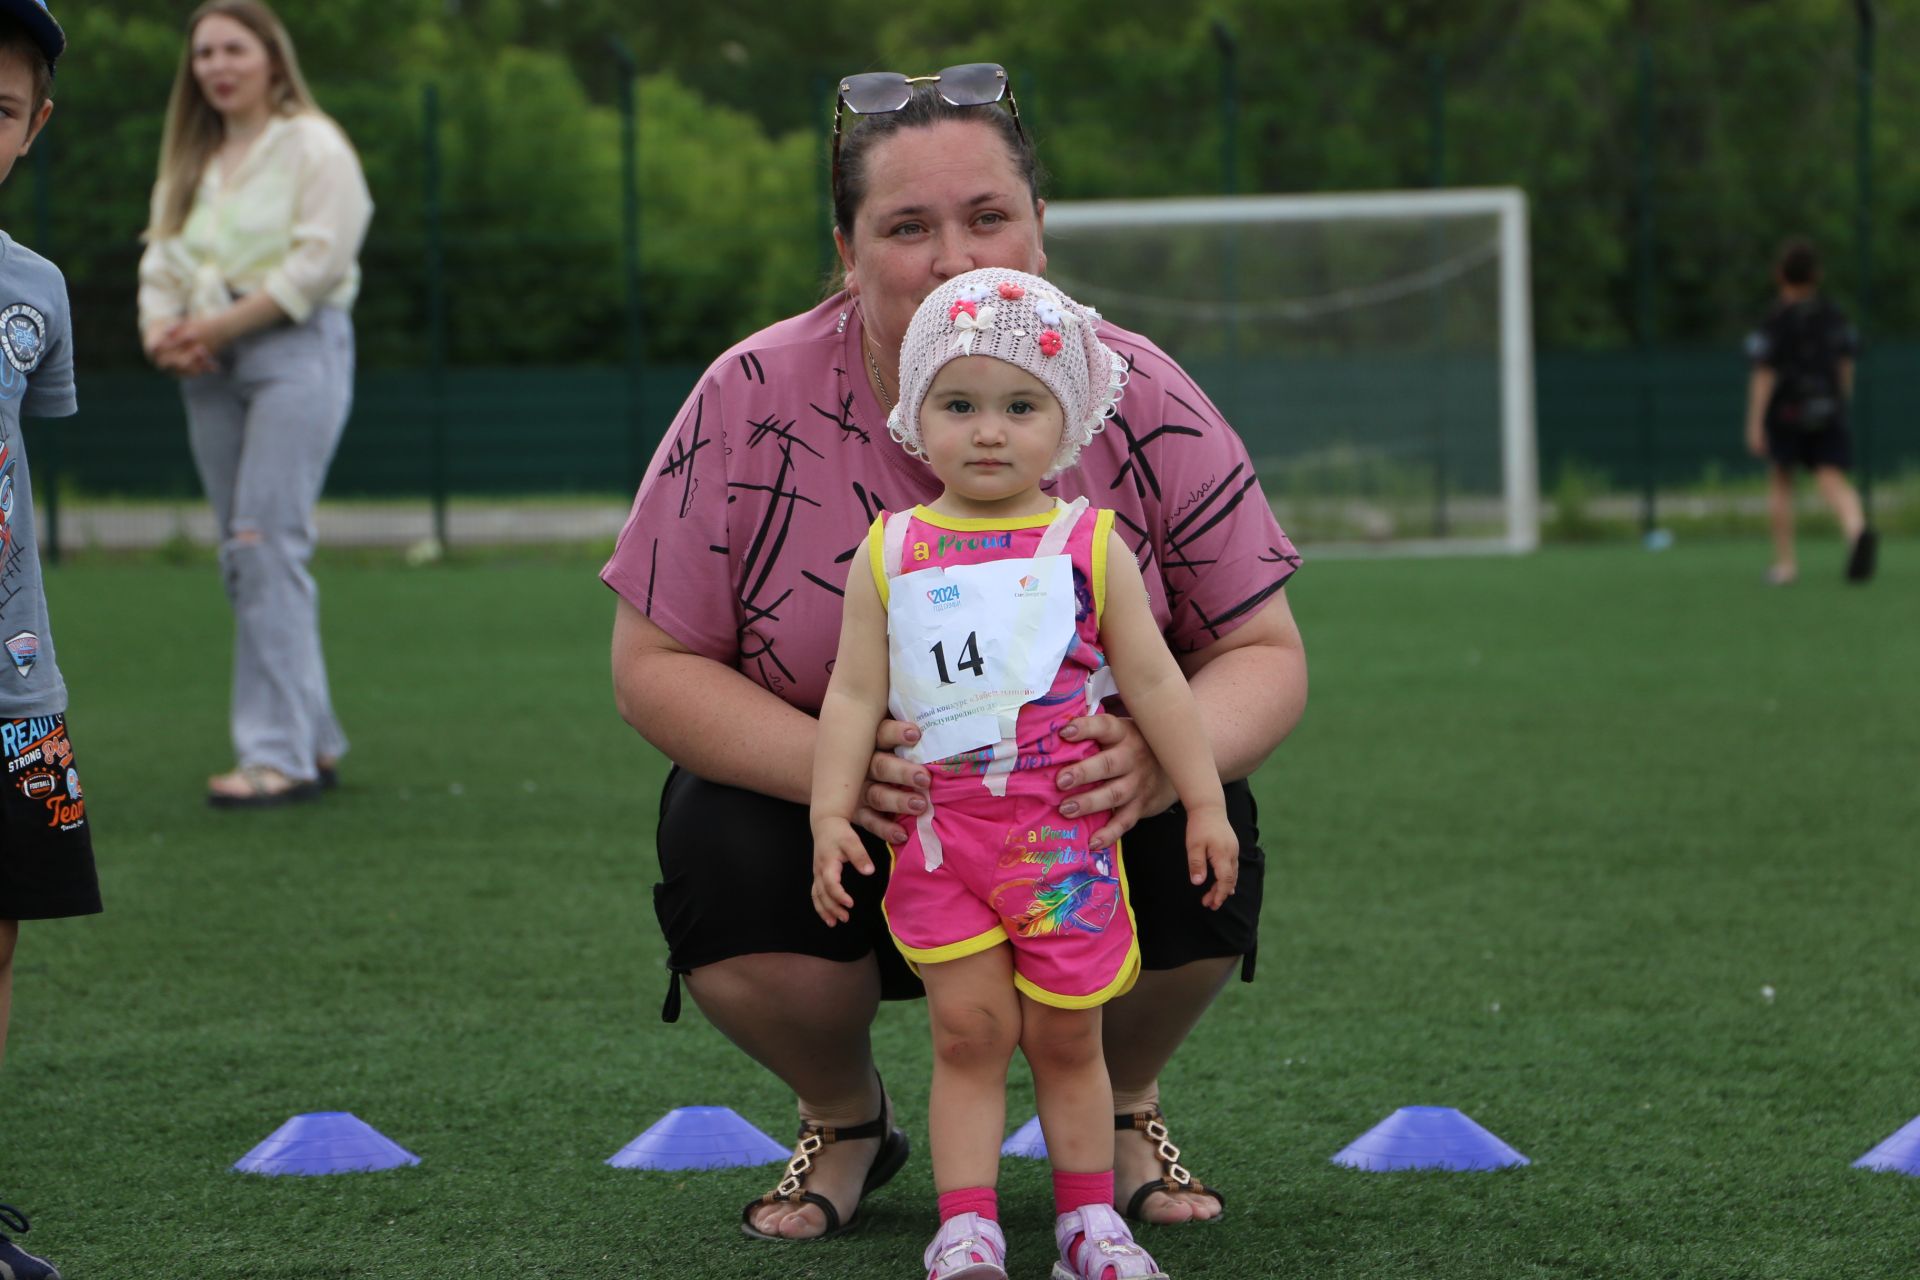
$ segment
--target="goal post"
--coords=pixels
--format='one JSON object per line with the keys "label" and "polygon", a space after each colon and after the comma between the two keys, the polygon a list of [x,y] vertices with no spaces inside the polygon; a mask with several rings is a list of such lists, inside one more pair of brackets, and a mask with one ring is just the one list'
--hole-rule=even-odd
{"label": "goal post", "polygon": [[1256,196],[1049,203],[1045,216],[1048,276],[1119,325],[1143,333],[1180,362],[1243,437],[1277,512],[1294,540],[1323,549],[1351,547],[1403,552],[1531,551],[1538,545],[1539,513],[1527,211],[1524,193],[1505,188],[1290,196]]}

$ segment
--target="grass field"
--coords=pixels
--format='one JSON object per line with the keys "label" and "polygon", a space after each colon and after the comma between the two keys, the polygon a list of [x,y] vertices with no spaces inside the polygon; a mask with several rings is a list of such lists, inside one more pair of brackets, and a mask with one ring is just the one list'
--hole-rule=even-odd
{"label": "grass field", "polygon": [[[1270,868],[1258,983],[1229,989],[1165,1081],[1176,1134],[1198,1174],[1229,1189],[1222,1225],[1149,1234],[1175,1277],[1905,1277],[1919,1272],[1920,1179],[1853,1170],[1850,1162],[1920,1111],[1920,958],[1915,724],[1920,722],[1920,542],[1893,542],[1871,589],[1840,585],[1838,544],[1812,545],[1795,589],[1765,590],[1757,543],[1552,551],[1522,560],[1313,562],[1290,593],[1308,639],[1314,687],[1306,722],[1257,780]],[[0,1195],[37,1219],[28,1243],[77,1280],[190,1277],[907,1277],[933,1219],[923,1124],[907,1172],[864,1208],[865,1232],[832,1247],[784,1249],[742,1241],[733,1223],[776,1168],[672,1176],[613,1170],[601,1162],[673,1105],[726,1103],[784,1141],[793,1121],[784,1095],[698,1017],[661,1025],[662,948],[651,913],[652,825],[662,762],[614,717],[605,669],[612,599],[580,562],[329,569],[321,575],[335,690],[356,744],[338,794],[302,811],[218,815],[200,803],[202,778],[224,764],[228,621],[216,574],[207,567],[77,563],[53,573],[49,588],[109,909],[102,917],[24,927],[9,1058],[0,1076]],[[1327,1157],[1400,1105],[1457,1105],[1533,1158],[1532,1167],[1492,1174],[1364,1174]],[[415,1169],[316,1179],[242,1177],[227,1167],[294,1112],[349,1109],[424,1158]],[[1052,1245],[1044,1169],[1014,1160],[1001,1182],[1017,1278],[1043,1275]],[[927,1055],[919,1006],[889,1006],[880,1018],[882,1062],[908,1116],[924,1106]]]}

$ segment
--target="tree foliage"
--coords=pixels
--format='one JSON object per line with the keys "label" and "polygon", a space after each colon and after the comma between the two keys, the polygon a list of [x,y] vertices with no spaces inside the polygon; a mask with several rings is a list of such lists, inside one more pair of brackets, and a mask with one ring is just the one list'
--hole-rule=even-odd
{"label": "tree foliage", "polygon": [[[431,251],[439,245],[449,358],[473,363],[619,360],[627,349],[621,89],[628,50],[638,71],[638,236],[647,351],[656,358],[697,359],[817,297],[827,263],[824,138],[837,75],[882,67],[917,73],[978,58],[1005,62],[1059,198],[1424,187],[1433,183],[1521,186],[1531,198],[1536,312],[1544,346],[1614,346],[1634,339],[1647,286],[1653,338],[1724,342],[1764,299],[1771,249],[1788,232],[1808,232],[1826,247],[1836,293],[1858,295],[1855,8],[1843,0],[1387,0],[1218,0],[1196,7],[1130,2],[979,0],[962,8],[844,0],[827,7],[749,0],[722,6],[682,0],[335,0],[285,11],[311,82],[360,148],[378,204],[360,320],[367,359],[413,364],[429,355]],[[94,359],[133,360],[132,278],[167,88],[181,52],[184,5],[117,0],[62,11],[73,45],[59,76],[48,158],[16,167],[0,215],[17,238],[45,240],[87,302],[82,341]],[[1872,331],[1920,331],[1920,18],[1881,4],[1875,107]],[[425,124],[427,86],[438,92],[439,123],[430,142]],[[1652,270],[1638,255],[1644,218]]]}

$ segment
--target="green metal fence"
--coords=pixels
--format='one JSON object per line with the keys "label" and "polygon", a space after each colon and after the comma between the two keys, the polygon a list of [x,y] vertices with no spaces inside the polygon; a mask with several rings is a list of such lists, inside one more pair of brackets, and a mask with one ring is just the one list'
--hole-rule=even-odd
{"label": "green metal fence", "polygon": [[[1920,395],[1920,285],[1885,264],[1920,261],[1884,231],[1876,288],[1875,228],[1920,216],[1920,168],[1886,139],[1920,108],[1919,24],[1902,18],[1876,63],[1871,25],[1838,5],[1803,48],[1781,14],[1745,13],[1706,45],[1656,30],[1552,30],[1521,14],[1510,38],[1443,51],[1400,39],[1304,52],[1253,23],[1186,32],[1193,48],[1109,58],[1096,79],[1079,51],[1018,49],[1005,56],[1062,198],[1467,184],[1520,186],[1530,194],[1540,335],[1537,381],[1542,485],[1577,466],[1616,490],[1652,494],[1750,465],[1739,448],[1745,377],[1738,332],[1765,301],[1766,252],[1788,230],[1812,230],[1827,245],[1833,291],[1867,330],[1858,415],[1866,480],[1920,466],[1920,437],[1906,408]],[[717,352],[758,320],[804,308],[831,256],[825,229],[824,128],[835,67],[787,66],[740,89],[758,102],[802,103],[806,134],[778,163],[799,166],[766,209],[704,205],[663,189],[662,152],[685,122],[647,118],[675,105],[621,48],[592,79],[606,96],[565,128],[518,113],[496,85],[363,79],[313,68],[322,100],[361,146],[379,209],[365,253],[356,409],[328,487],[331,497],[411,498],[433,508],[442,535],[450,503],[516,494],[627,496],[698,370],[693,354]],[[177,393],[140,363],[133,321],[135,241],[158,135],[157,114],[125,106],[162,101],[171,61],[142,71],[151,83],[105,86],[64,68],[56,124],[0,197],[0,223],[63,265],[74,297],[83,413],[74,422],[30,430],[42,508],[115,497],[190,501],[196,491]],[[607,150],[576,176],[590,208],[555,209],[489,174],[490,151],[502,146],[580,166],[563,141],[592,136]],[[1154,84],[1152,111],[1132,120],[1123,149],[1102,119],[1102,98]],[[1561,116],[1597,99],[1626,127],[1557,146]],[[1729,101],[1770,104],[1754,87],[1791,84],[1812,106],[1792,117],[1736,114]],[[1199,375],[1256,379],[1311,395],[1314,369],[1256,365]],[[1729,173],[1750,196],[1729,207],[1697,172],[1702,155],[1738,154]],[[1540,65],[1556,69],[1537,100],[1518,119],[1511,86]],[[1273,424],[1239,422],[1257,456]],[[686,83],[726,87],[743,78],[718,72]]]}

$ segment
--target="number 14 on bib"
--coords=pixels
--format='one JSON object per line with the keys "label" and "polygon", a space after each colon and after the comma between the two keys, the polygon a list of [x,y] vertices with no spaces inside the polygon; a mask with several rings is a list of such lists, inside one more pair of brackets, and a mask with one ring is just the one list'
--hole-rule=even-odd
{"label": "number 14 on bib", "polygon": [[1053,555],[921,570],[892,579],[889,591],[890,708],[894,717],[913,721],[923,730],[920,744],[902,754],[918,762],[936,761],[1015,737],[1019,708],[1049,691],[1075,635],[1075,600],[1069,556]]}

